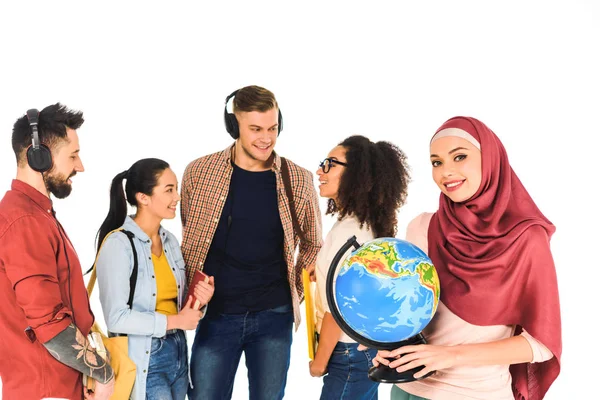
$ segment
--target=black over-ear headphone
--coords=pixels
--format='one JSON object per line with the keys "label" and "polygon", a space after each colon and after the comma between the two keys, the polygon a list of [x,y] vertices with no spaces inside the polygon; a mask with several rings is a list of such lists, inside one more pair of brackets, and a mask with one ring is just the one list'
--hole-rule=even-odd
{"label": "black over-ear headphone", "polygon": [[45,172],[52,168],[52,158],[50,150],[46,145],[40,143],[38,132],[39,112],[37,109],[31,109],[27,111],[27,118],[32,131],[32,145],[27,148],[27,160],[30,167],[37,172]]}
{"label": "black over-ear headphone", "polygon": [[[229,113],[227,109],[227,105],[230,99],[238,93],[239,89],[238,89],[226,97],[225,103],[224,116],[224,120],[227,132],[230,134],[233,139],[239,139],[239,127],[238,122],[236,117],[233,113]],[[283,123],[281,110],[278,107],[278,136],[283,128]]]}

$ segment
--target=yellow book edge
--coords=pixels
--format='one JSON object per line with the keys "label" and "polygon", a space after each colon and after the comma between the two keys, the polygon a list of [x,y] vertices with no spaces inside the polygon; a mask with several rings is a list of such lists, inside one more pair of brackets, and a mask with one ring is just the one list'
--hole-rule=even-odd
{"label": "yellow book edge", "polygon": [[310,360],[314,360],[317,345],[316,336],[315,313],[311,283],[308,271],[303,269],[302,277],[304,289],[305,301],[306,321],[308,344],[308,355]]}

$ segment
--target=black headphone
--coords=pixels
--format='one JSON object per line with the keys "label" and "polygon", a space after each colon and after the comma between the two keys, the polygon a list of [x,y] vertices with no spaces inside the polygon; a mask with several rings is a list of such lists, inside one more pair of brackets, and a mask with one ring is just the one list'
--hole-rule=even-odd
{"label": "black headphone", "polygon": [[27,118],[32,131],[32,145],[27,148],[27,160],[30,167],[37,172],[45,172],[52,168],[52,158],[50,150],[46,145],[40,143],[38,132],[39,112],[37,109],[31,109],[27,111]]}
{"label": "black headphone", "polygon": [[[227,105],[230,99],[238,93],[239,89],[238,89],[226,97],[225,104],[224,114],[224,118],[226,129],[233,139],[239,139],[239,127],[237,119],[234,114],[227,111]],[[278,106],[278,136],[283,128],[283,123],[281,111]]]}

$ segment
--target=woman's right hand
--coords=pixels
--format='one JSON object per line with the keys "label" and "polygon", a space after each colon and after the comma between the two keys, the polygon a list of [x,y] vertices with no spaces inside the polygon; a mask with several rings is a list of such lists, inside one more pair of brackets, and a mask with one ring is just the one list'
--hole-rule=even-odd
{"label": "woman's right hand", "polygon": [[192,296],[189,296],[187,301],[185,305],[180,311],[177,315],[172,315],[167,318],[167,330],[172,329],[195,330],[199,322],[203,315],[202,311],[198,310],[194,310],[192,307]]}

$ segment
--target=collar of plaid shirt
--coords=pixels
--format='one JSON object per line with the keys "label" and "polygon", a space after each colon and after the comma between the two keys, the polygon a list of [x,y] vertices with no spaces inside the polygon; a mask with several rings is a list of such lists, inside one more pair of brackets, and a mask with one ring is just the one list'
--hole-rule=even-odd
{"label": "collar of plaid shirt", "polygon": [[[223,151],[199,158],[187,166],[182,181],[181,215],[183,231],[182,250],[187,269],[188,285],[195,271],[202,269],[222,212],[228,194],[232,172],[232,145]],[[296,330],[300,323],[300,303],[305,296],[302,281],[302,269],[315,263],[317,254],[322,244],[322,226],[318,200],[311,173],[288,160],[290,178],[298,220],[307,239],[306,243],[299,243],[299,237],[294,231],[289,204],[281,176],[281,158],[274,152],[274,161],[271,170],[276,174],[278,206],[284,232],[284,256],[288,269],[288,280],[292,297]],[[298,257],[293,257],[299,244]]]}

